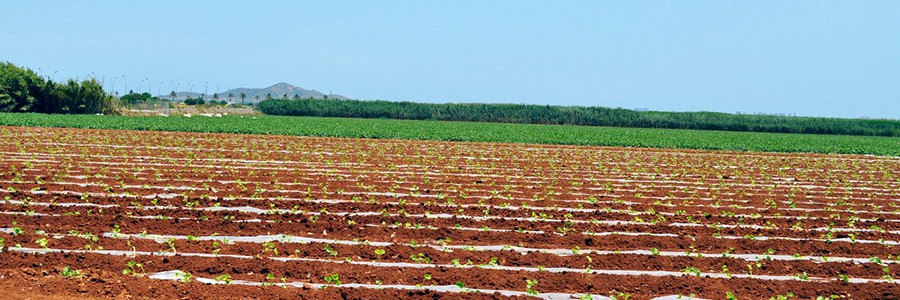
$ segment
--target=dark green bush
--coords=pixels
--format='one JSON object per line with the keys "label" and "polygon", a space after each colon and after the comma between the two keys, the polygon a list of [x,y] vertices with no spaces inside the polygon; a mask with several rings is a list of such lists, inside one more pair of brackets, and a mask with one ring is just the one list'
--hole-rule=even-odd
{"label": "dark green bush", "polygon": [[856,135],[877,136],[900,136],[900,121],[782,116],[731,114],[711,112],[673,112],[639,111],[618,108],[536,105],[459,103],[438,104],[402,102],[345,100],[302,99],[298,100],[266,100],[258,104],[259,111],[271,115],[338,117],[488,122],[534,124],[555,124],[596,126],[685,129],[763,132]]}
{"label": "dark green bush", "polygon": [[0,112],[27,112],[50,113],[89,114],[101,113],[106,114],[118,114],[115,97],[106,93],[99,82],[93,78],[79,82],[70,79],[64,83],[58,83],[42,78],[31,70],[20,68],[8,62],[0,63]]}

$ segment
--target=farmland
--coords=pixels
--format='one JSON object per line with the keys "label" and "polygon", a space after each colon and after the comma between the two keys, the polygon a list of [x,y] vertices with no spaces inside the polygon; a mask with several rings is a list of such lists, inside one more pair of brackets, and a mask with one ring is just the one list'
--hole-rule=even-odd
{"label": "farmland", "polygon": [[274,99],[260,102],[257,107],[263,113],[269,115],[337,117],[419,120],[468,121],[500,123],[568,125],[651,128],[763,132],[857,135],[900,137],[900,121],[884,119],[851,119],[735,114],[707,112],[680,112],[638,111],[619,108],[514,104],[450,103],[430,103],[320,99]]}
{"label": "farmland", "polygon": [[531,296],[544,298],[643,299],[674,295],[721,299],[733,295],[740,299],[800,297],[896,298],[900,293],[898,274],[900,159],[895,157],[690,150],[261,135],[19,127],[0,127],[0,286],[4,291],[89,297],[192,298],[373,298],[443,297],[484,298]]}
{"label": "farmland", "polygon": [[178,131],[220,133],[269,134],[307,136],[399,139],[480,142],[529,143],[595,146],[605,146],[756,151],[861,154],[900,156],[900,138],[888,137],[801,134],[788,134],[694,130],[568,126],[463,122],[336,118],[265,116],[227,116],[219,118],[174,116],[170,117],[142,117],[75,115],[56,115],[0,113],[0,126],[38,126],[107,129]]}

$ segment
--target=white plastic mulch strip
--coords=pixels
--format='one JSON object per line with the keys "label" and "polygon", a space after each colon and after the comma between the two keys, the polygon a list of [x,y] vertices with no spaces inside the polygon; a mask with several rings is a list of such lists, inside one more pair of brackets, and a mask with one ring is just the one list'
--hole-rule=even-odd
{"label": "white plastic mulch strip", "polygon": [[[450,219],[455,218],[479,221],[498,220],[509,220],[523,222],[568,222],[585,224],[622,225],[646,225],[650,223],[621,220],[572,220],[546,219],[531,217],[474,216],[446,214],[397,214],[393,213],[387,214],[376,212],[332,212],[328,214],[339,216],[373,216],[380,215],[394,217],[406,217],[440,219]],[[218,207],[204,207],[195,209],[210,211],[234,211],[259,214],[276,214],[297,213],[294,211],[283,209],[262,209],[250,206]],[[766,229],[762,226],[752,225],[715,225],[674,222],[658,226],[686,227],[733,228]],[[844,242],[877,243],[895,245],[900,245],[899,241],[881,240],[850,239],[849,238],[827,240],[831,242]],[[79,206],[112,207],[117,205],[102,205],[87,203],[60,203],[52,204],[32,201],[31,205],[48,206]],[[857,232],[876,232],[872,229],[846,228],[835,227],[833,228],[810,228],[809,231]],[[153,209],[160,210],[178,210],[184,208],[163,206],[145,206],[140,209],[147,210]],[[24,204],[18,200],[9,200],[4,203],[17,204]],[[307,215],[322,215],[318,212],[303,212]],[[900,234],[900,231],[885,231],[890,234]],[[780,237],[769,237],[773,239],[783,239]],[[137,207],[128,206],[127,208],[138,209]]]}
{"label": "white plastic mulch strip", "polygon": [[[561,300],[568,299],[577,299],[587,296],[583,294],[551,293],[536,293],[530,294],[526,292],[507,290],[480,289],[460,287],[456,285],[410,285],[388,284],[384,285],[351,283],[337,284],[323,284],[298,282],[280,283],[269,283],[240,280],[232,280],[228,283],[213,279],[201,277],[196,277],[179,270],[152,273],[148,277],[153,279],[166,280],[183,281],[186,277],[199,282],[210,284],[230,284],[256,286],[264,286],[270,284],[273,286],[287,287],[330,288],[356,288],[379,289],[422,290],[426,290],[438,292],[463,293],[498,293],[505,296],[531,296],[543,299]],[[614,299],[612,298],[595,295],[587,295],[591,299],[601,300]]]}
{"label": "white plastic mulch strip", "polygon": [[[360,265],[372,267],[419,268],[460,268],[465,269],[476,268],[492,270],[561,273],[582,273],[598,275],[635,276],[646,275],[660,277],[696,276],[700,277],[724,279],[738,278],[783,281],[837,282],[842,282],[841,278],[806,277],[782,275],[759,275],[701,272],[650,271],[642,270],[616,270],[594,269],[582,269],[558,267],[539,268],[535,267],[508,266],[488,264],[473,265],[431,264],[391,262],[355,261],[286,257],[266,257],[272,260],[286,262],[295,261]],[[255,256],[241,255],[198,253],[156,252],[112,250],[79,250],[42,248],[9,247],[8,251],[28,253],[90,253],[106,255],[136,256],[141,255],[200,257],[214,258],[223,257],[241,259],[255,259]],[[885,283],[900,284],[900,281],[894,281],[890,279],[848,278],[847,283]]]}
{"label": "white plastic mulch strip", "polygon": [[[419,246],[428,247],[445,252],[451,252],[455,250],[470,251],[513,251],[521,254],[534,253],[550,254],[560,256],[585,255],[654,255],[666,257],[722,257],[739,259],[749,261],[762,261],[767,260],[790,261],[841,262],[849,262],[857,264],[873,263],[872,258],[829,256],[786,255],[766,254],[714,253],[708,253],[677,251],[621,250],[562,249],[536,248],[507,245],[439,245],[423,243]],[[217,241],[225,243],[239,242],[256,243],[262,243],[276,241],[284,243],[312,243],[350,245],[366,245],[380,247],[386,247],[398,244],[399,243],[388,242],[330,239],[297,236],[280,234],[281,235],[233,236],[191,236],[200,241]],[[189,237],[182,235],[131,234],[106,232],[100,235],[104,237],[132,239],[151,239],[160,243],[164,242],[170,239],[185,240]],[[878,264],[896,264],[900,262],[896,260],[885,259],[878,260]],[[15,229],[9,228],[0,228],[0,232],[13,234]],[[630,234],[626,233],[609,232],[596,234],[601,235]],[[58,234],[53,237],[60,238],[65,235]],[[243,222],[252,222],[255,220],[246,220]]]}
{"label": "white plastic mulch strip", "polygon": [[[419,245],[450,253],[454,250],[477,251],[512,251],[524,254],[532,252],[550,254],[561,256],[580,255],[612,255],[619,254],[642,255],[656,255],[668,257],[727,257],[751,261],[774,260],[790,261],[805,260],[821,262],[840,262],[867,263],[871,262],[870,258],[835,257],[795,255],[710,253],[666,251],[632,250],[612,251],[608,250],[574,249],[561,249],[535,248],[505,245],[447,245],[421,244]],[[288,235],[231,236],[196,236],[191,238],[208,241],[262,243],[276,241],[286,243],[317,243],[347,245],[367,245],[381,247],[386,247],[398,244],[391,242],[365,241],[316,238]],[[134,234],[112,233],[107,232],[101,235],[105,237],[122,238],[151,239],[161,243],[169,239],[186,240],[188,236],[180,235]],[[879,262],[886,264],[894,264],[900,261],[884,259]]]}

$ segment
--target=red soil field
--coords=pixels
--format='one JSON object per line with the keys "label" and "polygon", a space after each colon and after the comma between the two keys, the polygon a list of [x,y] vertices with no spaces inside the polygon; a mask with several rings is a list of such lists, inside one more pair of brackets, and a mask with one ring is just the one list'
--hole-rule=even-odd
{"label": "red soil field", "polygon": [[900,298],[900,284],[893,279],[900,253],[900,158],[892,157],[507,144],[413,141],[15,127],[0,127],[0,298],[22,299],[185,298],[311,298],[315,299],[482,298],[536,297],[548,299],[652,299],[657,297],[767,299],[773,297],[879,299]]}

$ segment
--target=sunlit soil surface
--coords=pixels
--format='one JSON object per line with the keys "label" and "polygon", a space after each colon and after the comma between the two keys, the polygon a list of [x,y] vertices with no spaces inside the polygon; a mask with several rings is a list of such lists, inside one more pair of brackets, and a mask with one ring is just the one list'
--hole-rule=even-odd
{"label": "sunlit soil surface", "polygon": [[13,287],[32,294],[80,297],[298,298],[488,298],[530,296],[546,298],[643,299],[676,295],[724,300],[728,295],[751,299],[793,295],[804,298],[840,296],[857,299],[896,298],[900,295],[897,258],[900,253],[900,159],[889,157],[479,143],[468,143],[12,127],[0,127],[0,239],[0,287]]}

